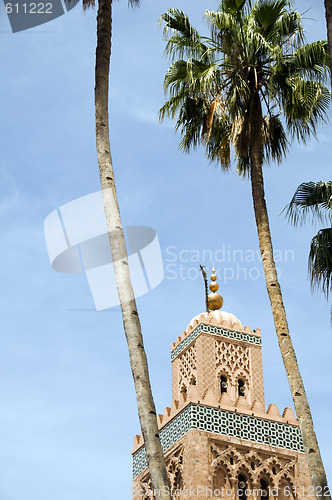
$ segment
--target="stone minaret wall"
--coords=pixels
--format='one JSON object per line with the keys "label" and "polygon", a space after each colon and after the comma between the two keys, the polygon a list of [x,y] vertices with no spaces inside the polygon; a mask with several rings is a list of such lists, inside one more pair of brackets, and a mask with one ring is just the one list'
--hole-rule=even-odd
{"label": "stone minaret wall", "polygon": [[172,365],[172,394],[173,400],[179,400],[181,394],[188,392],[190,386],[195,385],[202,399],[208,390],[212,391],[216,405],[220,404],[221,392],[220,380],[222,376],[226,377],[228,385],[227,390],[228,399],[235,403],[239,397],[238,390],[238,379],[244,380],[246,390],[244,398],[250,406],[257,400],[261,406],[265,405],[263,376],[262,357],[260,345],[255,345],[249,342],[221,337],[211,334],[202,332],[198,337],[173,358]]}
{"label": "stone minaret wall", "polygon": [[[192,488],[193,496],[199,500],[225,497],[234,500],[239,500],[237,493],[240,484],[244,483],[249,493],[242,499],[255,500],[262,497],[250,493],[264,485],[272,490],[269,500],[302,500],[309,498],[312,487],[302,439],[298,421],[289,407],[281,415],[275,404],[270,404],[266,410],[265,405],[260,330],[253,331],[248,327],[243,328],[241,323],[231,314],[214,311],[210,313],[204,313],[195,318],[172,346],[172,403],[158,417],[161,443],[164,451],[171,487],[180,492]],[[152,496],[143,436],[135,436],[133,454],[133,500],[151,500]],[[221,375],[227,377],[227,391],[222,393],[220,382]],[[245,394],[240,397],[238,384],[239,378],[245,383]],[[229,492],[225,495],[215,494],[224,488]],[[174,498],[186,499],[184,494]]]}

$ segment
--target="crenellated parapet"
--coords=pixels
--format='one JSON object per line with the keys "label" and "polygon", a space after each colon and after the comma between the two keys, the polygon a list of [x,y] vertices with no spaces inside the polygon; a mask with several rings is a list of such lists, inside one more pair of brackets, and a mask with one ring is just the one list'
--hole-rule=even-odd
{"label": "crenellated parapet", "polygon": [[[281,416],[276,404],[270,404],[266,412],[262,404],[256,401],[250,406],[245,404],[242,400],[238,399],[235,404],[227,398],[227,394],[223,394],[220,398],[219,405],[215,406],[212,392],[208,390],[204,395],[199,394],[196,387],[191,386],[187,395],[181,395],[180,400],[173,400],[172,405],[165,408],[164,413],[157,416],[158,422],[158,426],[161,432],[167,426],[190,405],[197,405],[212,409],[223,410],[235,416],[251,417],[263,419],[268,423],[278,423],[291,426],[298,428],[299,424],[291,408],[285,408]],[[132,454],[134,455],[138,450],[144,446],[144,440],[142,434],[134,437]]]}
{"label": "crenellated parapet", "polygon": [[[195,331],[200,324],[205,324],[225,329],[225,336],[232,338],[238,338],[240,340],[248,341],[257,345],[261,345],[261,331],[259,328],[253,331],[248,325],[243,328],[242,323],[233,314],[222,311],[211,311],[208,313],[201,313],[192,319],[185,331],[183,331],[181,336],[178,336],[176,341],[171,343],[172,360],[181,350],[176,348],[181,344],[182,349],[184,347],[183,342],[185,340],[189,337],[189,342],[193,337],[191,332]],[[233,332],[238,335],[233,336],[230,332]]]}

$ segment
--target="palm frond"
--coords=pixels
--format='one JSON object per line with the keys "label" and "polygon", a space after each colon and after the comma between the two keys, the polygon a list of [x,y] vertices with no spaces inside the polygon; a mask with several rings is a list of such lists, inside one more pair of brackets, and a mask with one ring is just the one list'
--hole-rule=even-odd
{"label": "palm frond", "polygon": [[296,190],[290,203],[287,207],[286,216],[295,226],[303,224],[310,214],[312,218],[312,223],[316,219],[322,222],[328,221],[331,222],[332,218],[332,181],[324,182],[311,182],[302,183]]}
{"label": "palm frond", "polygon": [[306,141],[311,135],[316,137],[316,131],[317,125],[327,122],[327,115],[331,100],[331,95],[330,90],[319,82],[308,80],[304,80],[299,74],[286,79],[286,84],[281,92],[283,101],[283,108],[288,128],[292,135],[306,143]]}
{"label": "palm frond", "polygon": [[279,38],[279,43],[283,43],[288,42],[290,46],[297,47],[305,43],[304,29],[302,25],[302,16],[296,11],[289,11],[285,10],[276,21],[274,31],[274,37],[276,42]]}
{"label": "palm frond", "polygon": [[219,109],[220,113],[215,113],[213,121],[209,130],[206,131],[203,135],[207,157],[213,162],[217,163],[222,169],[228,169],[230,166],[231,125],[227,114],[221,106]]}
{"label": "palm frond", "polygon": [[303,45],[293,52],[290,57],[288,62],[289,68],[292,72],[297,71],[301,73],[301,75],[307,78],[312,79],[324,80],[329,72],[329,50],[327,41],[316,41],[314,43]]}
{"label": "palm frond", "polygon": [[314,237],[311,242],[308,264],[309,271],[311,282],[311,286],[313,290],[318,288],[322,289],[327,298],[332,289],[332,228],[326,228],[319,231]]}
{"label": "palm frond", "polygon": [[242,10],[245,5],[247,1],[248,0],[222,0],[219,6],[218,10],[230,13],[230,14],[234,14]]}
{"label": "palm frond", "polygon": [[180,129],[182,137],[178,147],[184,151],[184,152],[189,153],[190,149],[194,147],[194,149],[203,143],[202,135],[203,131],[204,122],[206,118],[207,112],[206,106],[203,99],[196,99],[188,96],[184,101],[179,113],[178,119],[176,123],[176,130]]}
{"label": "palm frond", "polygon": [[174,119],[176,118],[176,115],[181,108],[185,100],[188,96],[188,91],[184,88],[173,96],[167,101],[165,103],[162,107],[159,112],[159,118],[161,122],[167,117]]}
{"label": "palm frond", "polygon": [[262,31],[262,32],[267,40],[271,32],[273,32],[277,21],[283,13],[285,8],[288,4],[288,0],[266,0],[264,1],[258,1],[253,8],[253,15],[256,22]]}
{"label": "palm frond", "polygon": [[250,159],[249,155],[243,156],[237,153],[236,158],[237,162],[236,171],[241,177],[249,177],[250,173],[250,168],[251,166]]}
{"label": "palm frond", "polygon": [[232,15],[227,12],[221,11],[217,11],[217,12],[206,9],[204,13],[204,17],[209,24],[217,29],[217,30],[222,31],[227,29],[231,29],[231,28],[234,23],[234,19]]}
{"label": "palm frond", "polygon": [[84,11],[88,10],[90,8],[94,8],[95,6],[95,0],[83,0],[82,4],[83,8]]}
{"label": "palm frond", "polygon": [[275,161],[279,163],[284,159],[288,150],[289,144],[285,131],[279,116],[266,116],[263,123],[264,159],[269,163],[271,160]]}
{"label": "palm frond", "polygon": [[176,57],[182,58],[185,57],[201,59],[206,62],[209,58],[209,49],[202,41],[196,29],[191,24],[187,15],[181,10],[173,8],[169,10],[161,16],[160,21],[165,22],[164,29],[164,35],[167,42],[165,50],[165,54],[173,61]]}

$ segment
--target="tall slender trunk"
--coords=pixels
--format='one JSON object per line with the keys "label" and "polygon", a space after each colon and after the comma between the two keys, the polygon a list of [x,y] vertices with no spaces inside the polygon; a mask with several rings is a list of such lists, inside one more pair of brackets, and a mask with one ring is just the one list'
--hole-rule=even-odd
{"label": "tall slender trunk", "polygon": [[331,500],[331,496],[327,494],[327,480],[313,424],[311,413],[289,331],[281,290],[277,275],[273,254],[273,250],[264,190],[262,167],[262,153],[260,145],[255,144],[250,150],[252,196],[260,248],[267,290],[271,304],[278,341],[294,403],[302,434],[313,487],[315,488],[316,498],[327,498]]}
{"label": "tall slender trunk", "polygon": [[325,10],[327,27],[327,31],[329,48],[330,67],[332,71],[332,0],[324,0],[325,6]]}
{"label": "tall slender trunk", "polygon": [[100,0],[97,17],[97,39],[95,77],[95,109],[97,153],[105,213],[114,267],[118,293],[122,311],[124,329],[128,346],[131,368],[135,386],[139,418],[144,440],[152,486],[157,492],[156,497],[161,496],[167,500],[171,498],[167,493],[169,484],[164,458],[160,442],[156,413],[150,385],[146,354],[144,349],[140,323],[139,319],[129,272],[128,259],[116,191],[110,148],[108,114],[108,101],[112,22],[112,0]]}

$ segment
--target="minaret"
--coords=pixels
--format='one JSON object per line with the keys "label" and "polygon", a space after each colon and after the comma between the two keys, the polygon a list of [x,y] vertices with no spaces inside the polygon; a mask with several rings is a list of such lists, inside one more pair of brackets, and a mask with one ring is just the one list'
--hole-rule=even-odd
{"label": "minaret", "polygon": [[[245,326],[232,314],[220,311],[224,300],[218,292],[217,275],[213,269],[209,286],[211,293],[208,297],[209,312],[202,313],[192,319],[187,328],[171,347],[172,373],[172,406],[166,408],[163,415],[159,415],[160,437],[164,452],[174,498],[194,498],[202,500],[208,498],[227,498],[236,500],[271,499],[297,499],[308,498],[308,489],[312,486],[298,422],[290,408],[286,408],[281,416],[276,405],[270,404],[265,412],[265,404],[260,330],[251,331],[251,327]],[[136,436],[134,441],[133,458],[133,500],[147,500],[152,498],[144,444],[142,436]]]}

